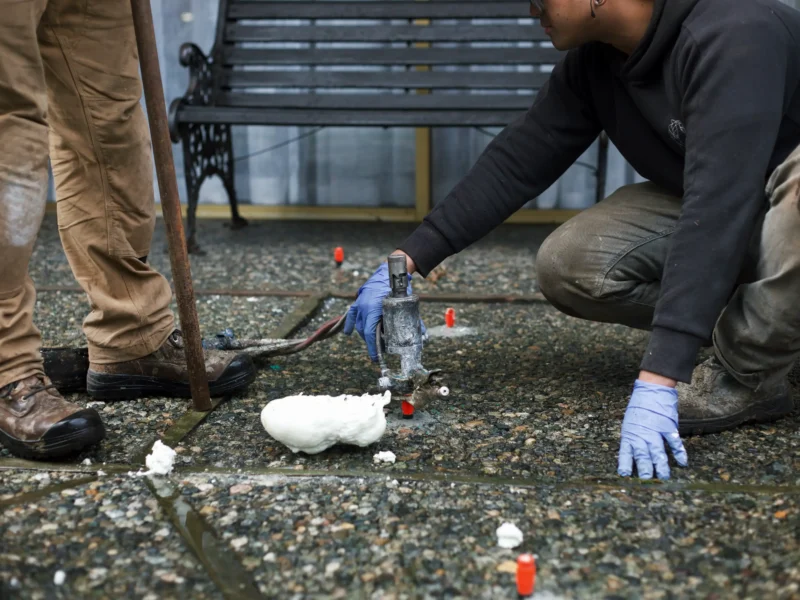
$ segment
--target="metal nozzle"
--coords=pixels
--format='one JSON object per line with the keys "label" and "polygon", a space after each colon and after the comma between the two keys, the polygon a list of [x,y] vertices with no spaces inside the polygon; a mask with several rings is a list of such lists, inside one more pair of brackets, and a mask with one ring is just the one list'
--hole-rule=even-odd
{"label": "metal nozzle", "polygon": [[404,297],[407,295],[408,277],[406,262],[406,258],[404,255],[395,254],[388,256],[388,267],[391,290],[392,297]]}

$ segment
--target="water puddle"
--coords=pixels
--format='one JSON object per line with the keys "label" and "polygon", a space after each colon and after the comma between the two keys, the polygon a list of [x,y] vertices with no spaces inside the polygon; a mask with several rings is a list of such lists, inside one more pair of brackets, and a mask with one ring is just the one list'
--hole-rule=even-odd
{"label": "water puddle", "polygon": [[449,483],[504,486],[523,488],[545,488],[559,490],[571,489],[649,491],[678,492],[684,491],[716,494],[795,495],[800,494],[800,485],[780,485],[734,484],[712,482],[644,481],[615,479],[599,477],[558,482],[544,479],[497,477],[482,475],[474,475],[458,471],[440,472],[421,471],[417,472],[384,470],[369,471],[365,470],[298,470],[292,467],[251,467],[247,469],[228,468],[208,466],[175,468],[177,472],[193,474],[200,473],[213,474],[217,473],[246,477],[270,475],[277,475],[293,479],[328,477],[338,478],[383,479],[389,474],[398,479],[436,483]]}
{"label": "water puddle", "polygon": [[68,489],[81,486],[92,482],[96,480],[96,476],[74,479],[45,487],[37,490],[20,494],[4,500],[0,500],[0,508],[8,507],[15,505],[32,503],[49,495]]}
{"label": "water puddle", "polygon": [[236,559],[231,550],[218,540],[214,531],[182,496],[179,489],[168,480],[160,477],[148,478],[144,482],[154,495],[183,539],[200,561],[208,574],[227,600],[259,600],[263,598],[253,581],[251,576]]}

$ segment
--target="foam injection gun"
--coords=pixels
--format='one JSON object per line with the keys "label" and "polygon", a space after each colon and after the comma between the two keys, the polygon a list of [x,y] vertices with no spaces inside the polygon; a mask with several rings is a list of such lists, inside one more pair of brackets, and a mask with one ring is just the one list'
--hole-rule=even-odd
{"label": "foam injection gun", "polygon": [[[412,418],[415,410],[423,408],[429,401],[436,397],[446,397],[450,390],[439,382],[441,370],[426,370],[422,364],[423,337],[419,309],[420,300],[417,294],[408,295],[408,276],[405,255],[389,255],[388,260],[388,267],[391,292],[383,301],[383,318],[377,329],[376,344],[381,372],[378,384],[381,391],[389,391],[404,396],[401,405],[404,418]],[[388,367],[386,356],[394,356],[399,363],[399,368],[393,370]]]}

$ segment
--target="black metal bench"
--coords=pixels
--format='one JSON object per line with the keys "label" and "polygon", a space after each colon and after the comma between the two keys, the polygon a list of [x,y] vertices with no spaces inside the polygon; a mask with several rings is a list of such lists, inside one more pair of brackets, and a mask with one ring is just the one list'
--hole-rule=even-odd
{"label": "black metal bench", "polygon": [[[539,26],[509,23],[509,19],[528,18],[528,1],[427,0],[313,1],[221,0],[214,47],[208,57],[194,44],[183,44],[179,62],[191,70],[187,94],[171,103],[170,126],[173,142],[182,141],[188,199],[188,229],[190,249],[195,247],[195,220],[200,187],[207,176],[219,175],[229,196],[234,228],[247,224],[238,213],[230,125],[433,127],[483,127],[504,126],[530,107],[535,93],[549,76],[542,70],[503,72],[487,70],[493,66],[553,66],[563,54],[550,46],[519,47],[520,42],[542,42],[548,40]],[[598,200],[604,197],[607,139],[602,135],[596,168]],[[301,49],[280,47],[287,42],[304,44]],[[364,20],[379,19],[381,24],[364,24]],[[458,70],[442,70],[447,66],[463,67]],[[478,42],[485,47],[463,46]]]}

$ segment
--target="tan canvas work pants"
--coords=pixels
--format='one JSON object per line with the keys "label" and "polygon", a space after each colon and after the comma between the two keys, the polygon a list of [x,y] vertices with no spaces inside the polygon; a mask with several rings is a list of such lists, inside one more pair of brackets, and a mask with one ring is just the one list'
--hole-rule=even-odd
{"label": "tan canvas work pants", "polygon": [[59,233],[73,273],[89,298],[92,310],[83,325],[93,363],[122,362],[149,354],[164,342],[173,328],[169,282],[142,260],[148,255],[155,221],[150,143],[146,119],[139,104],[141,93],[137,53],[129,0],[0,0],[0,386],[42,371],[39,333],[32,320],[36,292],[26,269],[44,213],[48,183],[47,164],[49,155],[55,179]]}

